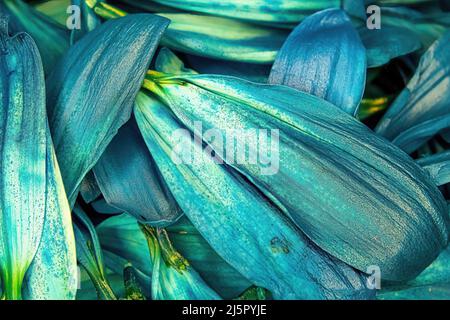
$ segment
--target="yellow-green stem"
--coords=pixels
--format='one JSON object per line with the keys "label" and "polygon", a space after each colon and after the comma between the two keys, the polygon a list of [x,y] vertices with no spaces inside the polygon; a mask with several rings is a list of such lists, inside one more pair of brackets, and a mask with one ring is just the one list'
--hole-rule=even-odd
{"label": "yellow-green stem", "polygon": [[2,288],[3,286],[2,295],[2,299],[7,300],[22,300],[22,285],[24,276],[23,272],[19,272],[11,270],[3,273],[2,282]]}

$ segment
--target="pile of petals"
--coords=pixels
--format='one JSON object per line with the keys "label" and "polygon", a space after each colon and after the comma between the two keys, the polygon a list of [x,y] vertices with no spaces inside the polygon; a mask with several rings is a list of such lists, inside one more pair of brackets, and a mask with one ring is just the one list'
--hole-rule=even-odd
{"label": "pile of petals", "polygon": [[[43,1],[1,0],[0,5],[0,299],[161,300],[378,299],[450,299],[449,199],[450,163],[450,8],[445,1],[283,0],[53,0]],[[248,136],[247,144],[238,143],[239,132],[257,132],[265,136]],[[260,151],[270,145],[270,153]]]}

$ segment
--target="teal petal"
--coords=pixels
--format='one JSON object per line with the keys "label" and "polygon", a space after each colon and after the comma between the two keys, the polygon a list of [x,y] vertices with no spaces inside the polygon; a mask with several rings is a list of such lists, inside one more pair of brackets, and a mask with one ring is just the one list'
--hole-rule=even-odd
{"label": "teal petal", "polygon": [[297,23],[302,20],[305,16],[310,14],[316,11],[328,8],[337,7],[341,6],[341,1],[335,0],[281,0],[277,1],[269,0],[248,1],[246,2],[239,0],[155,0],[155,2],[168,6],[189,11],[193,11],[238,19],[267,22],[293,23]]}
{"label": "teal petal", "polygon": [[[120,270],[128,261],[136,268],[139,282],[143,286],[145,291],[147,285],[151,282],[151,293],[152,299],[161,300],[177,300],[198,299],[207,300],[220,298],[203,280],[196,270],[174,249],[165,231],[148,228],[153,231],[145,236],[141,230],[136,219],[127,215],[120,215],[108,219],[101,223],[97,228],[101,243],[107,254],[107,266],[115,270]],[[164,235],[157,235],[156,231]]]}
{"label": "teal petal", "polygon": [[70,223],[70,212],[55,155],[46,119],[44,75],[42,64],[36,44],[28,34],[20,33],[10,37],[8,33],[6,20],[0,18],[0,66],[2,70],[0,78],[1,101],[0,156],[1,179],[0,226],[0,276],[2,280],[2,296],[7,299],[48,299],[73,299],[76,288],[76,265],[73,233]]}
{"label": "teal petal", "polygon": [[[80,270],[80,277],[81,279],[79,287],[77,291],[76,300],[98,300],[97,291],[89,276],[85,270],[82,267]],[[125,295],[124,277],[123,276],[122,271],[119,273],[115,273],[111,270],[107,270],[107,276],[114,292],[120,297],[124,297]]]}
{"label": "teal petal", "polygon": [[87,215],[79,205],[75,205],[73,212],[74,212],[74,228],[76,243],[77,259],[80,264],[87,272],[96,289],[99,299],[104,300],[115,300],[117,299],[107,279],[103,260],[102,251],[95,228]]}
{"label": "teal petal", "polygon": [[197,72],[191,69],[185,67],[183,62],[169,49],[163,46],[159,52],[155,60],[155,69],[162,72],[172,74],[186,73],[193,74],[197,74]]}
{"label": "teal petal", "polygon": [[380,29],[368,29],[365,25],[358,30],[362,41],[366,49],[367,59],[367,66],[370,68],[378,67],[388,63],[392,59],[414,52],[422,47],[420,40],[416,34],[410,30],[401,27],[389,26],[384,26]]}
{"label": "teal petal", "polygon": [[444,34],[450,26],[449,20],[450,14],[446,13],[443,19],[437,19],[419,11],[402,6],[391,7],[383,6],[381,9],[381,22],[383,26],[389,26],[405,28],[416,34],[419,38],[425,50]]}
{"label": "teal petal", "polygon": [[432,264],[425,269],[417,278],[402,285],[397,285],[387,286],[380,291],[377,295],[377,299],[384,300],[448,300],[450,293],[450,270],[448,267],[450,263],[450,247],[447,247]]}
{"label": "teal petal", "polygon": [[[377,133],[391,140],[396,141],[409,152],[413,151],[422,144],[415,141],[418,139],[422,139],[418,142],[426,142],[427,138],[431,138],[434,132],[436,133],[445,128],[446,121],[443,116],[448,116],[448,106],[450,103],[450,81],[448,81],[450,74],[450,31],[440,39],[434,43],[422,57],[415,74],[406,87],[393,103],[378,124],[376,130]],[[426,134],[422,133],[426,130]]]}
{"label": "teal petal", "polygon": [[166,230],[162,229],[154,229],[147,226],[142,229],[146,236],[152,258],[153,265],[152,276],[152,300],[221,300],[220,296],[206,284],[197,272],[184,257],[177,252],[173,247]]}
{"label": "teal petal", "polygon": [[339,9],[329,9],[314,14],[305,19],[290,35],[280,50],[274,63],[269,78],[269,83],[288,85],[301,91],[315,95],[332,103],[351,115],[355,115],[364,92],[366,72],[366,53],[358,34],[346,13]]}
{"label": "teal petal", "polygon": [[287,34],[285,31],[267,27],[254,25],[236,20],[226,18],[203,15],[176,13],[169,14],[161,13],[157,15],[169,18],[171,22],[162,40],[162,44],[172,49],[187,53],[210,58],[220,59],[251,63],[262,63],[269,64],[273,62],[277,52],[286,38]]}
{"label": "teal petal", "polygon": [[[50,141],[48,141],[47,154],[47,176],[51,177],[47,182],[47,190],[46,211],[44,229],[38,250],[30,267],[27,274],[24,297],[30,300],[74,300],[78,283],[75,242],[70,209],[56,157],[55,151]],[[47,127],[47,134],[50,138],[50,132]]]}
{"label": "teal petal", "polygon": [[446,129],[450,128],[450,114],[440,116],[426,120],[411,127],[402,132],[392,140],[392,143],[396,145],[406,152],[411,153],[418,149],[437,134],[441,132]]}
{"label": "teal petal", "polygon": [[139,227],[138,222],[135,218],[127,214],[121,214],[121,215],[110,217],[96,227],[97,233],[104,253],[106,266],[120,274],[127,262],[131,263],[134,267],[145,275],[149,280],[149,285],[153,266],[151,259],[150,253],[146,239]]}
{"label": "teal petal", "polygon": [[143,223],[161,227],[171,224],[180,217],[182,213],[164,182],[158,169],[146,146],[133,117],[122,127],[107,148],[95,166],[93,170],[100,189],[108,204],[132,215]]}
{"label": "teal petal", "polygon": [[56,63],[67,49],[69,45],[69,33],[67,29],[55,22],[26,3],[21,0],[4,0],[0,5],[0,12],[10,16],[11,24],[11,28],[13,32],[18,32],[25,31],[34,39],[41,55],[46,74],[50,73]]}
{"label": "teal petal", "polygon": [[112,214],[120,214],[124,211],[111,205],[107,203],[107,201],[102,197],[99,198],[91,202],[90,204],[94,210],[98,213],[111,215]]}
{"label": "teal petal", "polygon": [[[182,217],[179,221],[167,228],[167,231],[174,246],[189,262],[211,288],[225,298],[229,299],[235,297],[251,285],[251,284],[221,258],[215,252],[186,218]],[[149,284],[153,267],[153,263],[149,261],[150,254],[146,240],[140,229],[136,219],[126,214],[112,217],[101,223],[97,228],[101,243],[103,247],[106,251],[105,256],[106,265],[118,273],[128,261],[135,267],[140,277],[140,283],[145,285],[145,282]]]}
{"label": "teal petal", "polygon": [[211,247],[192,224],[186,217],[182,217],[177,223],[168,227],[167,230],[175,248],[191,263],[194,268],[209,285],[213,289],[226,299],[230,299],[236,297],[250,287],[251,283],[247,280],[232,267],[221,258]]}
{"label": "teal petal", "polygon": [[[432,262],[448,242],[448,220],[444,199],[431,178],[403,151],[376,135],[364,125],[328,102],[285,86],[261,85],[231,77],[204,75],[165,76],[156,74],[148,79],[147,86],[163,100],[182,123],[195,133],[194,122],[200,122],[204,131],[215,128],[221,133],[238,128],[252,129],[279,130],[279,141],[276,145],[277,151],[272,154],[268,165],[231,162],[225,158],[226,163],[244,175],[258,187],[265,195],[282,209],[310,239],[325,251],[363,272],[375,264],[381,268],[383,279],[398,281],[413,278]],[[162,160],[156,160],[157,154],[156,133],[163,129],[152,129],[168,117],[158,107],[153,113],[165,118],[157,119],[147,109],[156,104],[146,100],[141,93],[138,97],[139,113],[145,112],[145,119],[136,116],[142,133],[161,171],[170,170],[170,160],[166,159],[165,170],[161,168]],[[223,146],[228,140],[222,135],[222,139],[212,139],[205,142],[223,159]],[[183,210],[198,229],[189,208],[182,207],[193,200],[181,199],[174,195]],[[210,175],[217,166],[208,166],[200,169]],[[247,156],[258,152],[255,145],[250,144]],[[172,179],[181,184],[179,176],[166,177],[168,185]],[[161,138],[167,145],[167,136],[172,132],[165,132]],[[230,143],[234,155],[238,146]],[[253,207],[250,211],[253,217],[257,210]],[[180,189],[188,190],[190,179],[188,185]]]}
{"label": "teal petal", "polygon": [[22,33],[10,37],[7,29],[8,24],[4,17],[0,17],[0,92],[1,96],[0,119],[0,168],[1,172],[0,189],[1,198],[0,205],[0,278],[2,278],[3,297],[7,299],[22,299],[21,289],[24,277],[37,251],[43,233],[46,210],[46,183],[52,179],[51,172],[47,172],[46,161],[48,142],[45,102],[44,79],[41,61],[37,47],[29,35]]}
{"label": "teal petal", "polygon": [[[140,92],[137,99],[135,113],[138,124],[149,149],[175,198],[186,215],[195,227],[222,258],[255,285],[268,289],[278,299],[309,299],[366,298],[371,295],[365,289],[362,276],[346,265],[328,256],[310,242],[275,208],[241,176],[218,165],[212,160],[188,164],[172,162],[171,154],[177,143],[172,137],[173,133],[184,129],[168,108],[150,96]],[[195,95],[196,88],[186,83],[186,89],[193,91],[191,106],[201,109],[201,101],[209,108],[213,102],[202,96]],[[191,151],[195,158],[201,156],[203,149],[189,138],[179,142]],[[189,102],[190,94],[188,94],[181,100]],[[177,103],[184,108],[184,104],[180,99]],[[182,131],[190,138],[190,132]],[[217,119],[221,117],[216,113]]]}
{"label": "teal petal", "polygon": [[430,175],[436,183],[438,185],[443,185],[450,182],[450,151],[446,151],[438,153],[429,156],[418,159],[417,162],[420,165],[426,170],[427,170]]}
{"label": "teal petal", "polygon": [[137,14],[104,23],[72,46],[53,71],[47,81],[47,106],[49,113],[49,121],[57,155],[70,203],[73,203],[77,195],[80,183],[89,170],[93,167],[119,128],[129,119],[134,98],[141,85],[154,51],[162,34],[168,23],[166,19],[151,15]]}

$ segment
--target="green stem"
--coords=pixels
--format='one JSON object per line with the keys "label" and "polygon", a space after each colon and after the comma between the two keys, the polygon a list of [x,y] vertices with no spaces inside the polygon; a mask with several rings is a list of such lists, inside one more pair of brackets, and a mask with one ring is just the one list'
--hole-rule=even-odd
{"label": "green stem", "polygon": [[157,229],[157,235],[158,239],[161,249],[163,260],[169,265],[179,272],[181,273],[186,270],[189,266],[189,262],[173,247],[172,243],[169,238],[167,231],[164,229]]}
{"label": "green stem", "polygon": [[3,285],[2,299],[7,300],[22,300],[22,294],[21,290],[24,276],[22,272],[15,272],[10,270],[10,271],[5,272],[2,278],[2,287]]}
{"label": "green stem", "polygon": [[107,280],[101,277],[102,276],[97,276],[92,274],[85,268],[84,268],[87,272],[96,290],[98,298],[101,300],[118,300]]}
{"label": "green stem", "polygon": [[119,18],[127,15],[128,13],[120,9],[106,3],[89,0],[90,1],[86,1],[86,3],[94,12],[96,14],[102,18],[107,20]]}

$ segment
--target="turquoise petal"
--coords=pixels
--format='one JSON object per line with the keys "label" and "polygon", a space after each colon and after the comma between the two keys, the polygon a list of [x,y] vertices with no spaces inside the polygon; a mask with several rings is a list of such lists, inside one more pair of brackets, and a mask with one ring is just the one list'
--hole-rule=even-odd
{"label": "turquoise petal", "polygon": [[286,32],[278,29],[255,25],[232,19],[203,15],[199,15],[179,13],[160,13],[157,15],[169,18],[171,22],[162,40],[162,44],[173,49],[183,52],[205,57],[251,63],[260,63],[269,64],[273,62],[278,51],[287,36]]}
{"label": "turquoise petal", "polygon": [[[276,299],[313,299],[366,298],[371,296],[365,289],[362,276],[346,265],[330,257],[310,242],[275,208],[242,177],[234,172],[229,172],[225,166],[218,165],[211,159],[207,161],[194,161],[190,164],[180,163],[176,165],[172,160],[172,153],[178,141],[171,136],[175,132],[185,130],[167,107],[141,92],[138,96],[135,111],[137,122],[149,149],[175,198],[191,222],[219,255],[251,282],[272,292]],[[202,156],[201,146],[189,139],[178,142],[190,149],[195,159]],[[194,96],[190,106],[201,109],[201,101],[206,102],[205,106],[211,106],[211,102],[199,96]],[[187,85],[186,89],[196,91],[195,86]],[[190,96],[186,95],[182,100],[189,101]],[[219,119],[221,114],[210,113]]]}
{"label": "turquoise petal", "polygon": [[103,259],[102,251],[95,228],[87,215],[79,205],[75,205],[73,212],[74,214],[74,228],[76,243],[77,259],[80,264],[87,272],[96,289],[99,299],[104,300],[115,300],[117,299],[107,279]]}
{"label": "turquoise petal", "polygon": [[[434,43],[422,57],[415,74],[406,87],[390,107],[378,124],[376,130],[377,133],[391,140],[399,139],[404,147],[409,151],[414,151],[414,149],[404,142],[404,137],[400,139],[399,136],[403,134],[413,138],[410,142],[413,143],[414,139],[415,130],[419,131],[417,135],[424,129],[423,125],[427,123],[427,130],[437,132],[443,129],[441,118],[449,114],[448,109],[450,102],[450,81],[448,81],[450,74],[450,32],[447,32],[443,37]],[[437,121],[428,121],[434,119]],[[430,139],[433,136],[429,134]]]}
{"label": "turquoise petal", "polygon": [[175,224],[167,228],[167,230],[175,248],[191,263],[194,268],[209,285],[224,298],[229,299],[236,297],[250,287],[251,283],[240,274],[232,267],[223,260],[211,247],[185,216]]}
{"label": "turquoise petal", "polygon": [[415,279],[405,284],[395,286],[394,285],[383,287],[381,291],[377,294],[377,299],[384,300],[448,300],[450,293],[450,270],[448,267],[450,263],[450,247],[446,247],[448,248],[440,254],[438,258]]}
{"label": "turquoise petal", "polygon": [[120,127],[129,119],[134,99],[141,85],[154,51],[164,30],[168,23],[167,19],[151,15],[137,14],[106,22],[85,36],[70,49],[55,68],[47,81],[47,106],[49,113],[49,121],[57,155],[70,203],[74,202],[82,179],[95,164]]}
{"label": "turquoise petal", "polygon": [[[30,300],[71,300],[75,299],[76,291],[78,284],[75,241],[74,236],[70,209],[56,157],[55,152],[50,140],[48,141],[47,154],[47,176],[49,176],[46,193],[47,197],[44,229],[38,250],[30,267],[27,274],[24,297]],[[50,138],[50,132],[47,127],[47,134]]]}
{"label": "turquoise petal", "polygon": [[422,47],[419,37],[413,32],[405,28],[392,26],[384,26],[380,29],[369,29],[364,26],[358,29],[360,37],[366,49],[367,59],[367,66],[370,68],[378,67],[388,63],[392,59],[414,52]]}
{"label": "turquoise petal", "polygon": [[185,67],[183,62],[169,49],[163,46],[159,52],[155,60],[155,69],[162,72],[172,74],[182,74],[186,73],[193,74],[197,74],[197,72],[191,69]]}
{"label": "turquoise petal", "polygon": [[417,162],[420,165],[426,170],[427,170],[438,186],[439,185],[443,185],[450,182],[450,150],[449,150],[418,159]]}
{"label": "turquoise petal", "polygon": [[[215,252],[186,218],[183,217],[173,225],[168,227],[167,230],[175,248],[184,256],[205,281],[208,285],[223,297],[230,299],[235,297],[251,285],[251,284],[221,258]],[[118,272],[122,270],[127,261],[131,262],[141,276],[141,283],[150,285],[150,280],[153,267],[152,261],[149,261],[150,254],[146,240],[139,227],[136,219],[126,214],[112,217],[101,223],[97,228],[101,243],[103,248],[107,250],[105,254],[106,265],[110,268]]]}
{"label": "turquoise petal", "polygon": [[[261,191],[284,211],[309,238],[325,251],[365,273],[369,266],[380,266],[383,279],[400,281],[413,278],[435,259],[448,242],[448,220],[444,199],[431,178],[403,151],[376,135],[372,131],[355,119],[328,102],[285,86],[261,85],[230,77],[206,75],[183,75],[178,77],[155,76],[153,90],[170,108],[181,122],[192,131],[198,131],[194,126],[194,122],[200,122],[204,131],[214,128],[222,132],[238,128],[251,129],[279,130],[279,140],[273,153],[266,167],[261,163],[225,161],[259,187]],[[223,157],[223,145],[230,144],[231,150],[225,150],[235,155],[239,146],[222,134],[222,139],[207,141],[209,146]],[[258,153],[257,145],[251,143],[246,156]],[[148,145],[151,137],[138,119],[139,124]],[[198,229],[190,213],[182,207],[186,214]],[[155,158],[155,147],[149,146]],[[156,120],[152,116],[149,121],[153,124]],[[203,171],[216,170],[214,166]],[[175,196],[180,205],[183,201]]]}
{"label": "turquoise petal", "polygon": [[10,37],[8,31],[8,24],[4,17],[0,17],[0,171],[0,231],[0,278],[2,278],[3,298],[10,299],[22,299],[21,289],[24,277],[37,251],[43,233],[46,210],[46,183],[53,178],[46,169],[47,143],[50,138],[47,134],[47,126],[45,104],[44,78],[41,61],[37,47],[29,35],[22,33]]}
{"label": "turquoise petal", "polygon": [[182,213],[164,182],[156,165],[146,146],[133,117],[122,127],[107,148],[93,169],[96,179],[104,197],[109,204],[136,217],[141,222],[149,225],[161,227],[171,224],[180,217]]}
{"label": "turquoise petal", "polygon": [[289,23],[297,23],[302,20],[305,16],[319,10],[334,7],[339,7],[342,1],[336,0],[280,0],[276,1],[270,0],[245,1],[239,0],[155,0],[155,2],[168,6],[189,11],[193,11],[200,12],[237,19],[241,19],[255,21]]}
{"label": "turquoise petal", "polygon": [[30,36],[24,33],[9,37],[6,20],[0,18],[0,78],[1,102],[0,123],[0,164],[1,172],[0,231],[0,276],[2,280],[2,297],[8,299],[55,299],[74,299],[76,287],[76,266],[74,240],[70,222],[70,212],[67,201],[48,128],[45,107],[45,90],[43,69],[37,46]]}
{"label": "turquoise petal", "polygon": [[280,50],[274,63],[269,78],[269,83],[288,85],[301,91],[315,95],[332,103],[351,115],[355,115],[364,92],[366,72],[366,53],[358,34],[346,13],[339,9],[329,9],[314,14],[305,19],[290,35]]}
{"label": "turquoise petal", "polygon": [[51,72],[55,64],[69,47],[69,34],[68,30],[58,24],[26,3],[21,0],[4,0],[0,5],[0,13],[7,13],[10,17],[12,31],[17,32],[25,31],[33,37],[40,52],[46,75]]}
{"label": "turquoise petal", "polygon": [[171,243],[166,230],[162,229],[157,229],[150,232],[147,226],[144,231],[149,245],[152,258],[153,267],[152,274],[152,300],[221,300],[220,296],[209,287],[187,260],[174,249]]}

